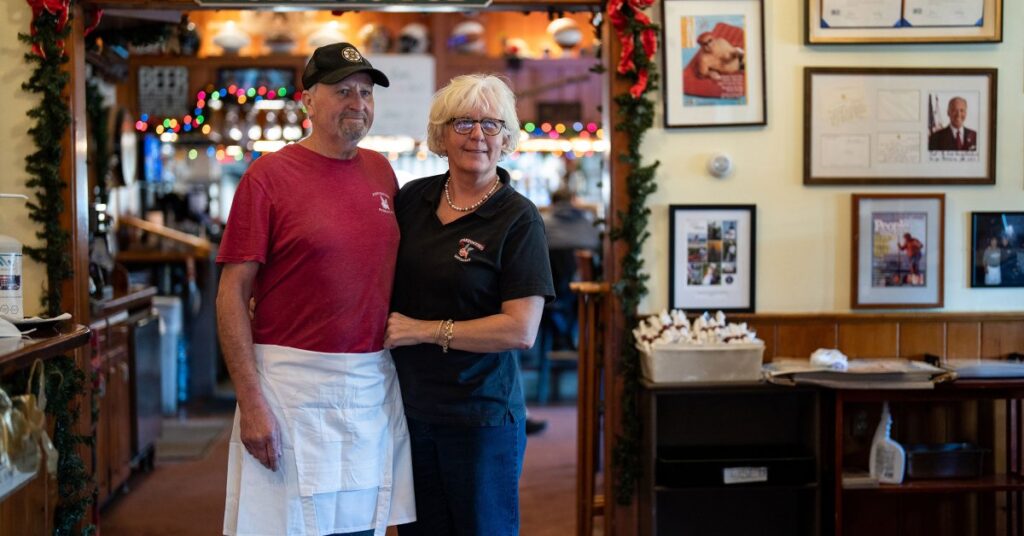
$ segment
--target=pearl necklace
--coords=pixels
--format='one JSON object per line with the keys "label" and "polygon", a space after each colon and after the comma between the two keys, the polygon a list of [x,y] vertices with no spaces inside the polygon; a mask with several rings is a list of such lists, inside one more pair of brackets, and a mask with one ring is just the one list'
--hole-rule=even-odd
{"label": "pearl necklace", "polygon": [[487,193],[475,203],[467,207],[460,207],[455,205],[452,200],[449,189],[450,175],[445,183],[444,188],[445,197],[448,205],[451,209],[461,212],[470,212],[475,210],[491,197],[501,184],[500,180],[497,177],[493,185]]}

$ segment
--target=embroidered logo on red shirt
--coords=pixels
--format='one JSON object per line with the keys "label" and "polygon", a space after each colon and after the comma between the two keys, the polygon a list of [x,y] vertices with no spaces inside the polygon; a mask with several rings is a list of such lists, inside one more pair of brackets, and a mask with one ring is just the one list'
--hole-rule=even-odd
{"label": "embroidered logo on red shirt", "polygon": [[390,197],[388,194],[381,192],[375,192],[370,195],[378,198],[380,205],[378,209],[381,213],[392,214],[393,212],[390,201]]}
{"label": "embroidered logo on red shirt", "polygon": [[467,262],[471,261],[470,254],[473,250],[483,251],[485,248],[483,245],[468,238],[464,238],[459,240],[459,249],[457,253],[454,257],[457,260],[461,262]]}

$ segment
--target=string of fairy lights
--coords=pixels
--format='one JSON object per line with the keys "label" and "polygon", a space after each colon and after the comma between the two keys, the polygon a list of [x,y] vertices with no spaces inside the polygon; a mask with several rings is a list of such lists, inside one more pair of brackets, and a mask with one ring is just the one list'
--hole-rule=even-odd
{"label": "string of fairy lights", "polygon": [[[262,128],[258,126],[247,129],[231,128],[224,137],[214,131],[217,127],[211,124],[212,115],[229,106],[281,109],[287,106],[300,106],[302,92],[293,87],[271,87],[267,86],[243,87],[233,84],[219,88],[209,85],[196,93],[195,104],[190,113],[177,117],[155,117],[142,113],[134,126],[139,133],[157,135],[162,142],[177,143],[181,135],[207,138],[191,139],[193,143],[210,142],[205,149],[189,148],[186,155],[192,161],[203,155],[218,162],[249,161],[266,152],[272,152],[304,136],[312,126],[307,117],[291,126]],[[576,156],[586,156],[608,151],[603,129],[593,122],[572,122],[531,121],[523,124],[520,133],[519,152],[571,153]],[[425,146],[408,140],[367,139],[369,147],[391,155],[403,152],[414,151],[423,158],[427,157]],[[244,147],[240,142],[247,136],[249,141]]]}

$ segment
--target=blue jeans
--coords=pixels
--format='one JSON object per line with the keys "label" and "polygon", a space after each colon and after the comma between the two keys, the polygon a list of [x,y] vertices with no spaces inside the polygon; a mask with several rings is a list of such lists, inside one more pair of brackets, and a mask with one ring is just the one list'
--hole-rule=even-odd
{"label": "blue jeans", "polygon": [[372,529],[369,530],[351,533],[343,533],[331,535],[329,536],[372,536],[376,532]]}
{"label": "blue jeans", "polygon": [[519,532],[519,508],[518,485],[526,445],[525,422],[486,427],[431,424],[406,417],[410,434],[417,519],[414,523],[399,526],[399,536],[516,536]]}

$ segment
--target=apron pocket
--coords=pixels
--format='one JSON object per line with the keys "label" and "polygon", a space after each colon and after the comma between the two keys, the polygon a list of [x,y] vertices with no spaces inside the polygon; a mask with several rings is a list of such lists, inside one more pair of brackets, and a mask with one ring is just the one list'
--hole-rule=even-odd
{"label": "apron pocket", "polygon": [[312,413],[318,414],[319,433],[307,439],[295,438],[295,454],[301,496],[310,496],[314,494],[358,490],[377,487],[381,484],[382,462],[390,435],[387,408],[354,408],[320,407],[296,411],[297,415],[293,422],[309,422]]}

